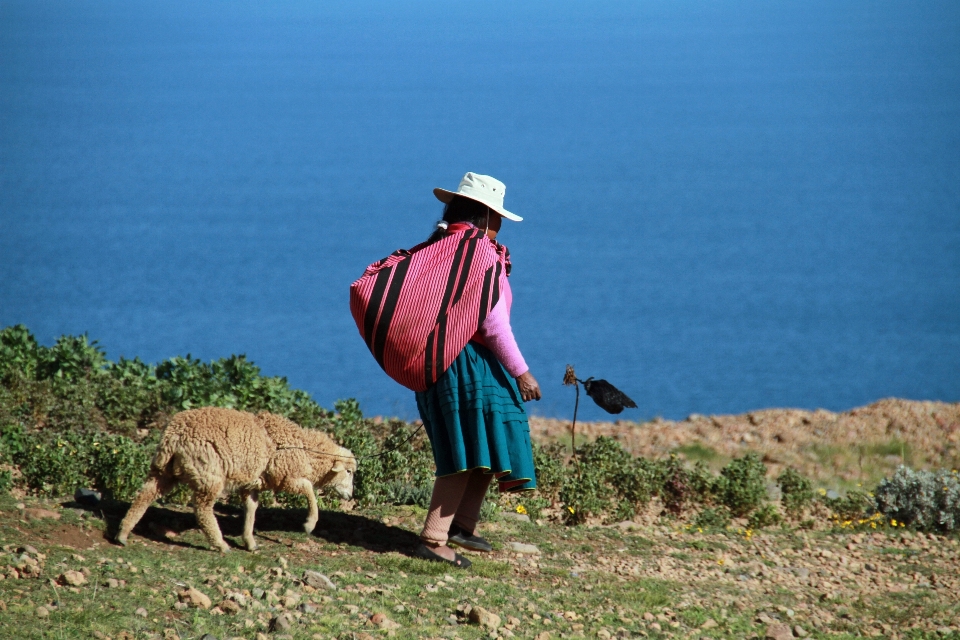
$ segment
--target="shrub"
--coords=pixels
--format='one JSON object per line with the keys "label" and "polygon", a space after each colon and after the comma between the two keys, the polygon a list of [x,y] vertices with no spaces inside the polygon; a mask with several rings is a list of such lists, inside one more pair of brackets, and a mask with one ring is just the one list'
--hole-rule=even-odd
{"label": "shrub", "polygon": [[535,471],[537,478],[538,492],[548,500],[554,500],[558,498],[566,475],[563,462],[563,447],[558,444],[541,445],[533,441],[532,445]]}
{"label": "shrub", "polygon": [[24,325],[16,325],[0,329],[0,380],[4,379],[10,374],[15,372],[29,379],[35,379],[38,360],[39,346],[35,338]]}
{"label": "shrub", "polygon": [[77,488],[89,484],[88,470],[93,466],[94,454],[88,435],[76,433],[49,434],[36,432],[25,435],[23,449],[13,457],[21,472],[23,482],[28,489],[40,494],[56,496],[72,494]]}
{"label": "shrub", "polygon": [[834,514],[834,519],[842,522],[859,520],[875,512],[875,500],[865,492],[857,490],[851,490],[844,496],[836,497],[826,496],[821,500]]}
{"label": "shrub", "polygon": [[730,515],[727,509],[723,507],[709,507],[704,509],[699,513],[694,521],[694,525],[703,529],[724,529],[730,524]]}
{"label": "shrub", "polygon": [[885,516],[907,524],[917,529],[928,531],[954,531],[960,529],[960,480],[956,471],[939,470],[935,471],[917,471],[901,465],[891,478],[882,480],[875,492],[877,509]]}
{"label": "shrub", "polygon": [[93,464],[90,471],[94,485],[103,492],[105,496],[120,500],[132,500],[142,485],[147,475],[153,455],[155,443],[137,443],[122,435],[100,434],[93,442]]}
{"label": "shrub", "polygon": [[695,488],[691,481],[691,477],[682,460],[675,455],[671,455],[669,459],[664,463],[660,475],[659,495],[667,510],[677,515],[681,513],[694,494]]}
{"label": "shrub", "polygon": [[657,489],[657,482],[660,475],[657,465],[649,463],[643,459],[635,459],[614,440],[606,437],[601,437],[593,442],[584,445],[577,450],[578,466],[568,465],[559,496],[564,508],[563,514],[567,522],[574,524],[583,522],[590,516],[621,519],[632,517],[637,507],[646,504]]}
{"label": "shrub", "polygon": [[757,454],[751,453],[741,458],[736,458],[723,468],[715,486],[715,490],[720,502],[727,507],[734,516],[742,518],[761,505],[766,495],[765,480],[766,468]]}
{"label": "shrub", "polygon": [[794,519],[799,518],[805,509],[811,505],[815,496],[811,482],[793,468],[787,468],[778,476],[777,481],[781,491],[781,502],[787,514]]}
{"label": "shrub", "polygon": [[764,504],[752,512],[748,519],[748,527],[751,529],[760,529],[781,523],[781,517],[773,504]]}
{"label": "shrub", "polygon": [[352,451],[358,458],[358,469],[354,479],[354,497],[359,503],[367,505],[389,503],[400,500],[402,504],[409,503],[412,497],[432,489],[432,481],[434,476],[432,454],[427,439],[422,430],[414,433],[415,426],[399,421],[391,421],[385,424],[376,424],[364,418],[358,402],[353,398],[335,403],[336,415],[326,420],[325,427],[338,442]]}

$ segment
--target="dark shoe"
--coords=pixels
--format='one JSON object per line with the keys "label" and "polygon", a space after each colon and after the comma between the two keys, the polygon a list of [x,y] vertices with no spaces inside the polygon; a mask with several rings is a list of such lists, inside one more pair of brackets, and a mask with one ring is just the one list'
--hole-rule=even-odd
{"label": "dark shoe", "polygon": [[424,544],[420,544],[414,551],[415,557],[431,561],[445,563],[463,569],[469,568],[472,564],[470,561],[459,554],[455,554],[454,560],[449,560],[436,553]]}
{"label": "dark shoe", "polygon": [[476,551],[487,552],[492,551],[492,546],[488,541],[481,537],[465,531],[460,527],[454,524],[451,528],[448,534],[448,544],[455,544],[463,548]]}

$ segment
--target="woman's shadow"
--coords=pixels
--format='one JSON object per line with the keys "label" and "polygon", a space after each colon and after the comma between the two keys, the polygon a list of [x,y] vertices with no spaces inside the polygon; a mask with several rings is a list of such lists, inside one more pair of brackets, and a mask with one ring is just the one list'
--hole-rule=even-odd
{"label": "woman's shadow", "polygon": [[[318,523],[310,536],[334,544],[348,544],[378,553],[396,552],[410,557],[421,540],[413,532],[366,517],[338,511],[320,510]],[[133,533],[158,543],[194,549],[207,549],[207,546],[194,544],[180,539],[180,533],[198,527],[194,514],[190,511],[183,511],[156,504],[150,507],[134,529]],[[302,533],[307,511],[297,508],[262,507],[257,510],[254,536],[280,544],[291,544],[275,534],[282,533]],[[64,507],[84,510],[102,517],[106,523],[105,538],[112,542],[118,532],[120,523],[130,506],[128,502],[104,500],[94,506],[72,502],[62,503]],[[230,538],[241,538],[244,518],[243,508],[219,503],[214,509],[219,527],[231,547],[242,549],[239,543]]]}

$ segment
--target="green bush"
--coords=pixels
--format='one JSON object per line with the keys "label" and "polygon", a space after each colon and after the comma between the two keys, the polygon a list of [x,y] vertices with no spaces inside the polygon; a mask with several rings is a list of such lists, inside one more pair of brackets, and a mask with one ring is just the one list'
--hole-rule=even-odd
{"label": "green bush", "polygon": [[559,494],[562,488],[567,472],[564,466],[564,447],[558,444],[541,445],[533,441],[532,445],[535,471],[537,478],[537,485],[539,494],[548,500],[555,500],[559,498]]}
{"label": "green bush", "polygon": [[672,454],[662,466],[659,475],[659,489],[658,493],[666,509],[675,515],[679,515],[690,502],[696,492],[691,476],[682,459]]}
{"label": "green bush", "polygon": [[748,527],[752,529],[760,529],[779,524],[782,520],[774,505],[770,504],[764,504],[752,512],[748,519]]}
{"label": "green bush", "polygon": [[766,468],[757,453],[751,453],[741,458],[734,459],[722,470],[715,486],[715,491],[720,503],[726,506],[735,517],[744,517],[762,504],[766,496],[765,480]]}
{"label": "green bush", "polygon": [[730,523],[730,515],[728,510],[724,507],[709,507],[702,510],[697,516],[694,521],[694,525],[705,530],[725,529]]}
{"label": "green bush", "polygon": [[776,479],[781,492],[781,502],[787,514],[794,519],[801,517],[805,509],[811,505],[815,497],[811,482],[793,468],[786,468]]}
{"label": "green bush", "polygon": [[81,433],[71,433],[49,434],[41,432],[25,434],[23,450],[14,456],[14,460],[21,472],[24,485],[35,493],[52,496],[70,495],[78,488],[89,484],[88,472],[94,464],[93,444],[88,435]]}
{"label": "green bush", "polygon": [[16,325],[0,330],[0,380],[4,380],[8,375],[16,373],[29,379],[35,379],[38,361],[38,353],[40,348],[35,338],[24,325]]}
{"label": "green bush", "polygon": [[633,516],[637,508],[646,504],[657,489],[660,473],[658,466],[643,459],[635,459],[614,440],[605,436],[577,449],[577,460],[567,466],[559,496],[566,521],[573,524],[585,522],[589,516],[602,516],[606,519],[625,519]]}
{"label": "green bush", "polygon": [[825,505],[833,512],[836,518],[841,521],[854,521],[873,514],[876,510],[875,505],[875,501],[868,493],[858,490],[851,490],[844,496],[837,497],[825,496],[822,500]]}
{"label": "green bush", "polygon": [[106,497],[127,501],[132,500],[141,487],[148,472],[156,442],[146,443],[137,443],[125,436],[106,434],[101,434],[93,443],[93,463],[88,474],[93,485],[104,493]]}
{"label": "green bush", "polygon": [[956,471],[939,470],[935,471],[919,471],[901,465],[891,478],[882,480],[875,491],[877,509],[885,516],[906,524],[920,530],[948,532],[960,529],[960,478]]}

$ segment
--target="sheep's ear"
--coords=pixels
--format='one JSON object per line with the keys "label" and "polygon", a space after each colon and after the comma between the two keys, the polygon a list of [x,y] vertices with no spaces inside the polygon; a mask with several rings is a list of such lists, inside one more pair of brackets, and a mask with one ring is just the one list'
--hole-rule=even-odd
{"label": "sheep's ear", "polygon": [[343,463],[343,462],[338,460],[334,465],[332,469],[333,472],[338,473],[345,471],[345,467]]}

